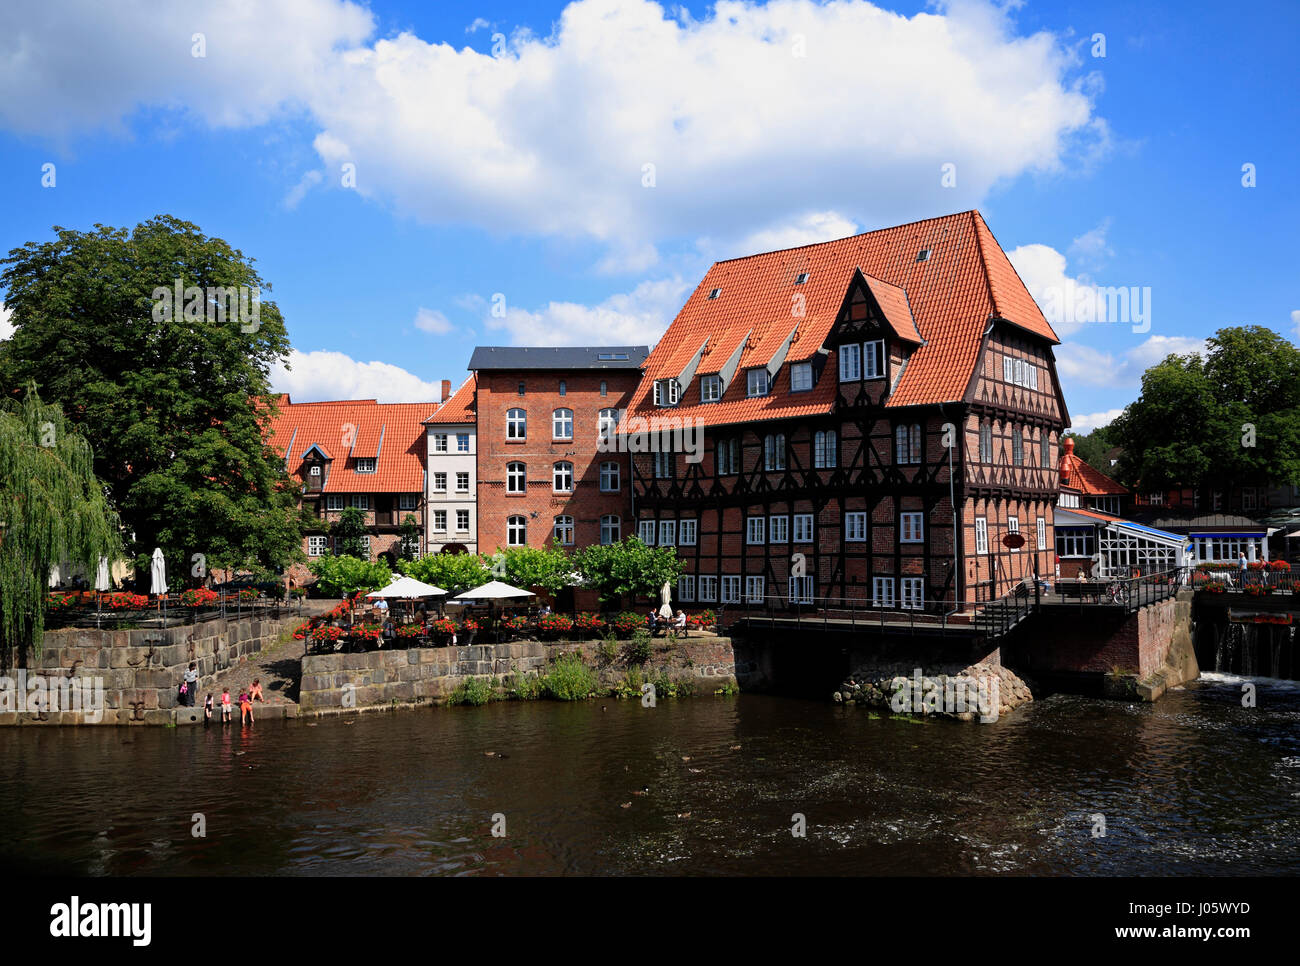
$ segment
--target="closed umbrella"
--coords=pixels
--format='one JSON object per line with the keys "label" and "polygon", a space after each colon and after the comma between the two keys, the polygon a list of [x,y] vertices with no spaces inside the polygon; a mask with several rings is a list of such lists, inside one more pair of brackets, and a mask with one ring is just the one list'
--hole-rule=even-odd
{"label": "closed umbrella", "polygon": [[659,609],[659,615],[664,618],[669,619],[673,618],[673,612],[671,602],[672,588],[670,582],[665,581],[660,591],[661,601],[661,605]]}
{"label": "closed umbrella", "polygon": [[51,566],[48,579],[48,586],[51,588],[57,588],[61,581],[61,570],[59,564],[56,563]]}
{"label": "closed umbrella", "polygon": [[161,548],[155,548],[152,555],[151,570],[151,594],[158,595],[165,595],[168,590],[165,571],[165,561]]}
{"label": "closed umbrella", "polygon": [[108,591],[111,587],[111,581],[109,571],[109,564],[107,556],[101,556],[99,559],[98,567],[94,589],[98,592]]}

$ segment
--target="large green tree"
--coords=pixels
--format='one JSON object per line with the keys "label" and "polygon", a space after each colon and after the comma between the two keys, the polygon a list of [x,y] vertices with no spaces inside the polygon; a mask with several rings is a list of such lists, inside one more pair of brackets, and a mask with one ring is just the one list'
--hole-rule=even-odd
{"label": "large green tree", "polygon": [[1103,473],[1111,475],[1113,471],[1107,455],[1111,449],[1118,445],[1112,438],[1111,425],[1096,428],[1086,434],[1069,433],[1069,437],[1073,439],[1075,444],[1074,451],[1075,455]]}
{"label": "large green tree", "polygon": [[107,485],[137,558],[161,545],[177,576],[191,577],[194,553],[204,554],[208,567],[278,567],[301,557],[301,518],[283,460],[264,444],[270,366],[288,354],[289,342],[276,303],[262,298],[271,288],[245,256],[221,239],[207,237],[193,224],[160,215],[129,230],[99,225],[87,232],[56,228],[54,240],[27,243],[0,260],[0,278],[16,332],[0,346],[0,377],[10,388],[32,380],[47,401],[58,403],[74,426],[94,447],[96,475]]}
{"label": "large green tree", "polygon": [[101,556],[119,559],[122,551],[117,517],[109,505],[103,485],[94,477],[92,447],[71,427],[58,407],[43,403],[31,385],[21,399],[0,399],[0,635],[5,663],[39,648],[44,626],[44,605],[51,566],[65,562],[77,565],[93,582]]}
{"label": "large green tree", "polygon": [[1141,394],[1108,429],[1115,444],[1124,448],[1118,471],[1122,482],[1148,490],[1179,486],[1201,486],[1227,490],[1236,485],[1300,482],[1300,350],[1286,339],[1262,326],[1223,328],[1207,341],[1207,354],[1172,355],[1144,372]]}
{"label": "large green tree", "polygon": [[665,582],[675,585],[683,567],[674,547],[649,547],[635,537],[629,537],[619,543],[584,547],[574,555],[574,560],[585,583],[598,591],[602,604],[609,604],[628,594],[647,597],[656,597]]}

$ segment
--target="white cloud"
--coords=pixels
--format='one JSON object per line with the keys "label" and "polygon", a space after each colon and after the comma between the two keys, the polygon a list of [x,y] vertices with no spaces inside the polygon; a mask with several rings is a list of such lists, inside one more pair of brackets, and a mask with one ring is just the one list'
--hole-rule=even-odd
{"label": "white cloud", "polygon": [[14,311],[6,307],[4,303],[0,300],[0,341],[8,339],[13,335],[15,328],[9,321]]}
{"label": "white cloud", "polygon": [[705,238],[700,247],[705,250],[718,249],[718,257],[727,258],[792,248],[846,237],[858,233],[861,229],[855,222],[835,211],[804,212],[778,224],[771,225],[748,234],[735,243],[721,246]]}
{"label": "white cloud", "polygon": [[390,364],[376,361],[360,362],[342,353],[329,351],[304,352],[291,350],[288,370],[282,365],[273,366],[269,375],[273,391],[289,393],[294,402],[367,398],[374,398],[381,402],[431,402],[439,400],[440,385],[423,380],[406,370]]}
{"label": "white cloud", "polygon": [[443,335],[450,333],[455,327],[442,312],[423,307],[419,307],[413,322],[416,328],[429,333]]}
{"label": "white cloud", "polygon": [[[60,140],[89,128],[117,128],[140,105],[180,109],[217,128],[262,123],[285,107],[305,103],[319,84],[321,72],[339,57],[336,47],[356,47],[374,32],[374,16],[362,6],[342,0],[277,0],[253,4],[232,4],[214,0],[162,5],[136,0],[107,4],[92,0],[56,3],[39,0],[9,0],[0,6],[0,126],[16,133],[46,135]],[[195,33],[203,33],[204,57],[193,56]]]}
{"label": "white cloud", "polygon": [[1106,411],[1082,415],[1072,415],[1072,422],[1071,431],[1080,435],[1086,434],[1097,428],[1107,425],[1123,413],[1123,409],[1111,409]]}
{"label": "white cloud", "polygon": [[1290,318],[1294,328],[1294,331],[1299,338],[1300,336],[1300,310],[1293,310],[1290,314]]}
{"label": "white cloud", "polygon": [[323,182],[325,172],[315,169],[306,171],[299,182],[287,194],[284,200],[285,206],[291,210],[296,208],[301,201],[310,190]]}
{"label": "white cloud", "polygon": [[[139,104],[182,108],[215,125],[258,123],[279,109],[304,107],[321,131],[314,144],[331,171],[344,161],[357,163],[357,191],[427,221],[472,224],[492,231],[597,239],[630,256],[631,264],[649,265],[646,245],[665,238],[697,236],[703,224],[719,238],[736,238],[833,209],[868,224],[897,224],[924,210],[955,210],[978,203],[994,184],[1029,171],[1057,171],[1104,147],[1105,130],[1081,81],[1071,80],[1078,55],[1050,33],[1015,36],[1013,6],[962,0],[908,18],[859,0],[822,4],[806,0],[777,0],[765,5],[723,0],[704,19],[645,0],[579,0],[564,8],[549,37],[517,32],[502,57],[428,41],[410,33],[373,41],[373,16],[358,6],[336,0],[283,0],[158,11],[141,1],[110,5],[83,0],[78,9],[27,0],[0,17],[0,125],[26,133],[58,134],[121,121]],[[208,57],[190,58],[190,33],[207,30]],[[957,187],[940,187],[941,165],[956,164]],[[646,164],[655,165],[654,187],[643,187]]]}
{"label": "white cloud", "polygon": [[[514,344],[543,345],[584,345],[617,344],[653,346],[681,307],[693,284],[676,275],[671,278],[643,282],[631,292],[613,295],[594,306],[571,302],[551,302],[536,311],[507,306],[504,318],[485,317],[486,328],[506,331]],[[474,304],[481,308],[486,304],[480,299],[467,298],[463,304]]]}
{"label": "white cloud", "polygon": [[1192,337],[1156,335],[1150,337],[1119,355],[1076,343],[1064,343],[1056,349],[1057,369],[1065,386],[1068,399],[1070,383],[1117,388],[1130,388],[1139,384],[1145,370],[1158,363],[1171,354],[1206,353],[1205,340]]}
{"label": "white cloud", "polygon": [[1074,239],[1069,249],[1070,257],[1089,268],[1098,268],[1115,254],[1106,237],[1113,219],[1107,217],[1096,227]]}
{"label": "white cloud", "polygon": [[476,17],[469,26],[465,28],[465,34],[473,34],[479,30],[490,27],[490,22],[481,17]]}

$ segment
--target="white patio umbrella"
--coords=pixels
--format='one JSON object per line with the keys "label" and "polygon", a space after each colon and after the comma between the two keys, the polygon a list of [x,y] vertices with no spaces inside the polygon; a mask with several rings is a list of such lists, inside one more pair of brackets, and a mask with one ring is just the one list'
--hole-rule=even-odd
{"label": "white patio umbrella", "polygon": [[111,587],[111,582],[109,570],[109,565],[107,556],[100,556],[99,561],[94,589],[98,592],[108,591]]}
{"label": "white patio umbrella", "polygon": [[499,581],[492,581],[483,585],[466,591],[456,596],[455,600],[466,601],[500,601],[525,598],[536,596],[530,592],[517,588]]}
{"label": "white patio umbrella", "polygon": [[665,618],[672,619],[673,613],[671,602],[672,588],[670,582],[665,581],[660,591],[661,601],[661,605],[659,609],[659,615]]}
{"label": "white patio umbrella", "polygon": [[168,591],[165,572],[165,562],[163,554],[160,548],[155,548],[152,555],[151,572],[151,588],[150,593],[156,595],[165,595]]}
{"label": "white patio umbrella", "polygon": [[48,581],[49,588],[57,588],[61,581],[61,572],[60,565],[56,563],[50,566]]}
{"label": "white patio umbrella", "polygon": [[426,597],[445,596],[448,592],[440,588],[409,577],[399,575],[386,587],[367,594],[366,598],[421,599]]}

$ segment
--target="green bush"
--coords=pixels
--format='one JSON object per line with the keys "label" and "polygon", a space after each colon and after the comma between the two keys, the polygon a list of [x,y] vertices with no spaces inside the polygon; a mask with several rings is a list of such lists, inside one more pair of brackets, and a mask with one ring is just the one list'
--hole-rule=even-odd
{"label": "green bush", "polygon": [[511,698],[518,700],[535,700],[541,697],[544,689],[544,682],[540,676],[535,674],[515,673],[511,679],[508,690]]}
{"label": "green bush", "polygon": [[547,696],[557,700],[569,701],[584,700],[597,688],[597,680],[593,673],[576,654],[567,654],[562,656],[553,663],[543,682],[544,690]]}
{"label": "green bush", "polygon": [[652,654],[652,645],[651,634],[647,628],[641,627],[633,631],[626,650],[626,659],[629,664],[642,665],[648,662]]}
{"label": "green bush", "polygon": [[612,664],[617,659],[618,649],[616,640],[611,636],[604,639],[597,647],[597,655],[602,667],[607,667]]}
{"label": "green bush", "polygon": [[471,677],[462,682],[452,693],[449,700],[450,704],[457,705],[462,704],[474,706],[484,705],[494,697],[494,690],[488,679]]}

